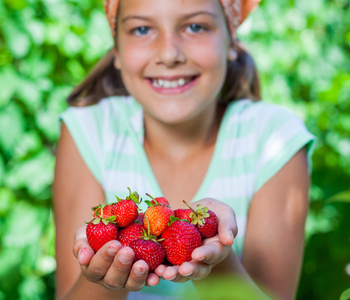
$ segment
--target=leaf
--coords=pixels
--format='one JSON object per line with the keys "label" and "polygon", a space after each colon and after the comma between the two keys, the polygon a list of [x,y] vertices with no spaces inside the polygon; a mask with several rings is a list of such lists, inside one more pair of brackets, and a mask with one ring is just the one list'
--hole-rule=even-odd
{"label": "leaf", "polygon": [[40,130],[49,140],[53,142],[56,141],[59,135],[59,129],[58,114],[55,113],[51,111],[43,110],[41,110],[36,113],[36,117],[35,121]]}
{"label": "leaf", "polygon": [[18,27],[16,23],[11,21],[6,22],[5,27],[3,31],[5,35],[5,40],[6,44],[12,55],[15,59],[20,59],[24,57],[29,53],[31,46],[31,42],[29,37],[24,31],[19,28]]}
{"label": "leaf", "polygon": [[0,128],[7,130],[0,130],[0,147],[8,156],[13,151],[18,141],[24,133],[25,121],[21,111],[15,103],[12,102],[4,108],[0,110]]}
{"label": "leaf", "polygon": [[327,200],[328,203],[335,202],[345,202],[350,203],[350,190],[348,191],[344,191],[337,194],[331,197]]}
{"label": "leaf", "polygon": [[2,216],[8,214],[8,213],[15,204],[16,200],[15,196],[11,190],[6,188],[1,188],[0,191],[0,216]]}
{"label": "leaf", "polygon": [[21,142],[17,144],[14,150],[14,154],[13,156],[14,158],[23,160],[32,154],[40,152],[43,146],[42,140],[41,140],[40,136],[37,131],[31,130],[33,131],[27,132],[22,136],[21,141]]}
{"label": "leaf", "polygon": [[[4,181],[5,173],[5,163],[3,158],[0,152],[0,186],[2,186],[2,182]],[[1,207],[1,203],[0,206]],[[0,209],[1,212],[1,208]]]}
{"label": "leaf", "polygon": [[45,192],[50,187],[53,180],[54,162],[54,158],[52,154],[47,151],[48,150],[43,149],[39,154],[31,158],[24,161],[20,164],[15,165],[10,169],[5,178],[5,184],[10,188],[15,190],[25,188],[29,194],[38,199],[43,199],[40,197],[48,197]]}
{"label": "leaf", "polygon": [[7,105],[10,101],[16,89],[18,82],[18,77],[15,70],[13,66],[10,65],[2,67],[0,74],[0,81],[2,86],[6,86],[6,88],[1,88],[0,91],[0,108],[3,106]]}
{"label": "leaf", "polygon": [[339,299],[340,300],[349,300],[350,298],[350,288],[349,288],[345,290],[341,295]]}
{"label": "leaf", "polygon": [[45,27],[44,23],[35,20],[31,20],[26,24],[26,28],[29,32],[35,45],[40,46],[42,45],[45,39]]}
{"label": "leaf", "polygon": [[2,241],[4,247],[13,248],[21,248],[32,244],[39,240],[43,230],[43,225],[47,219],[49,215],[49,209],[43,208],[35,207],[23,201],[21,201],[16,203],[10,212],[7,216],[6,220],[4,233]]}
{"label": "leaf", "polygon": [[39,300],[43,298],[41,296],[45,289],[45,287],[44,283],[42,279],[36,275],[32,274],[30,274],[30,275],[24,278],[24,279],[18,287],[18,290],[21,296],[21,299],[26,300]]}
{"label": "leaf", "polygon": [[25,79],[21,79],[19,84],[20,88],[18,89],[16,93],[18,97],[26,106],[29,110],[33,112],[39,109],[42,101],[42,96],[40,90],[35,82]]}

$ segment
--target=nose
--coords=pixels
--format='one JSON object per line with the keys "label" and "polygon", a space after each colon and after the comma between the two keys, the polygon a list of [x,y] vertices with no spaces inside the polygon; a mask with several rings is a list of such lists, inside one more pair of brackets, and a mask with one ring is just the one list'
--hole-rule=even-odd
{"label": "nose", "polygon": [[156,64],[163,64],[168,67],[172,67],[185,62],[186,60],[186,56],[181,42],[181,38],[174,33],[165,33],[161,35],[160,34],[157,46],[155,60]]}

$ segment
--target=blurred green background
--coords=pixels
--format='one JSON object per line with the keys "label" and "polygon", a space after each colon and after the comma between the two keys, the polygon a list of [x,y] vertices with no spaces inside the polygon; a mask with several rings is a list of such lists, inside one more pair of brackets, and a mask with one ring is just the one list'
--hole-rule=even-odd
{"label": "blurred green background", "polygon": [[[79,83],[94,64],[112,45],[109,29],[102,8],[102,0],[1,0],[0,5],[0,299],[53,299],[55,262],[54,255],[54,229],[51,208],[52,197],[51,188],[55,158],[54,151],[59,131],[57,117],[66,107],[65,98],[75,84]],[[350,287],[350,89],[350,15],[349,0],[276,1],[265,0],[239,30],[239,37],[247,45],[256,61],[261,76],[264,100],[289,107],[302,117],[310,131],[318,137],[313,164],[310,210],[307,221],[306,248],[298,299],[338,299],[343,291]]]}

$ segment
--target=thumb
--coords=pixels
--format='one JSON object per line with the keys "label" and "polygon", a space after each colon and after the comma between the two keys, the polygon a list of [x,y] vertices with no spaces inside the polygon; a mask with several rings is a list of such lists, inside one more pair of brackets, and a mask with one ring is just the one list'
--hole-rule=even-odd
{"label": "thumb", "polygon": [[236,236],[238,232],[238,226],[237,228],[236,218],[234,213],[232,209],[232,215],[231,213],[229,217],[223,217],[219,219],[218,232],[219,237],[222,244],[226,246],[232,246],[234,239]]}

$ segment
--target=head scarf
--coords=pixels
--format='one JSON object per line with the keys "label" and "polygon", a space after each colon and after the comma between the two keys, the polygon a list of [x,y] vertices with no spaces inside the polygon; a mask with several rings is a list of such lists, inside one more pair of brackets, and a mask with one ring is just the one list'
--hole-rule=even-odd
{"label": "head scarf", "polygon": [[[249,14],[258,4],[262,0],[220,0],[220,2],[223,7],[228,24],[232,40],[235,41],[236,37],[236,31],[238,27],[246,18]],[[115,35],[116,25],[116,20],[118,5],[120,0],[105,0],[104,6],[106,14],[113,36]]]}

